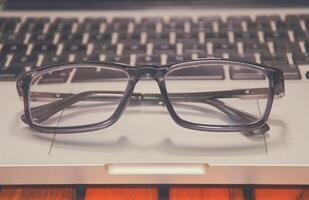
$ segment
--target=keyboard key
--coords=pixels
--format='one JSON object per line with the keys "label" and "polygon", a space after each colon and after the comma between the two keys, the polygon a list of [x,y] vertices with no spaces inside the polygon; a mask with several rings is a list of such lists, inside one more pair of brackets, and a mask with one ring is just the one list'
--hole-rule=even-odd
{"label": "keyboard key", "polygon": [[0,17],[0,32],[10,33],[14,32],[14,31],[16,27],[17,23],[21,21],[21,19],[17,17]]}
{"label": "keyboard key", "polygon": [[141,54],[139,55],[137,55],[136,62],[136,66],[142,66],[153,65],[158,66],[160,65],[160,61],[161,59],[159,55],[151,55],[153,56]]}
{"label": "keyboard key", "polygon": [[32,52],[38,54],[55,54],[57,49],[57,45],[51,44],[52,43],[48,44],[49,43],[43,44],[37,43],[33,45]]}
{"label": "keyboard key", "polygon": [[60,64],[65,63],[69,61],[68,58],[68,56],[63,56],[64,55],[60,56],[48,56],[44,57],[43,62],[43,66],[46,66]]}
{"label": "keyboard key", "polygon": [[60,83],[64,83],[68,81],[70,74],[72,71],[72,69],[67,69],[69,70],[64,70],[52,72],[53,73],[44,74],[44,76],[39,80],[38,84],[43,84]]}
{"label": "keyboard key", "polygon": [[174,76],[178,78],[178,77],[185,78],[193,78],[213,80],[223,80],[224,78],[224,71],[222,66],[208,66],[208,67],[198,71],[199,70],[192,70],[189,68],[187,68],[177,71],[174,72],[173,75]]}
{"label": "keyboard key", "polygon": [[126,75],[124,75],[124,73],[120,73],[116,71],[109,70],[105,70],[94,68],[78,68],[75,73],[72,79],[72,82],[88,82],[101,81],[105,79],[109,79],[114,77],[119,78],[120,74],[123,74],[124,76],[123,78],[127,78]]}
{"label": "keyboard key", "polygon": [[229,54],[229,58],[235,60],[243,61],[247,62],[256,63],[256,59],[254,53],[247,53],[243,55],[240,55],[236,53],[231,53],[233,54]]}
{"label": "keyboard key", "polygon": [[17,53],[22,53],[26,52],[27,46],[21,43],[6,43],[3,45],[2,52],[9,53],[14,53],[19,52]]}
{"label": "keyboard key", "polygon": [[106,61],[110,62],[114,62],[126,64],[129,64],[130,60],[130,57],[127,55],[117,56],[113,55],[109,55],[106,57]]}
{"label": "keyboard key", "polygon": [[0,68],[0,80],[14,80],[16,79],[18,75],[24,71],[22,68]]}
{"label": "keyboard key", "polygon": [[307,71],[306,74],[306,78],[309,79],[309,71]]}
{"label": "keyboard key", "polygon": [[26,67],[35,67],[38,60],[38,56],[35,54],[31,54],[33,55],[14,56],[13,57],[13,58],[11,62],[10,67],[15,68],[20,68],[24,69]]}
{"label": "keyboard key", "polygon": [[27,32],[36,33],[42,33],[44,29],[44,26],[49,22],[49,18],[36,18],[30,17],[32,18],[27,18],[23,24],[21,25],[20,32],[27,33]]}
{"label": "keyboard key", "polygon": [[206,51],[206,45],[198,44],[200,43],[183,43],[183,52],[186,53],[205,53]]}
{"label": "keyboard key", "polygon": [[264,53],[268,52],[268,48],[266,44],[262,43],[258,43],[254,42],[250,43],[247,42],[243,43],[244,52],[249,53],[259,52],[260,53]]}
{"label": "keyboard key", "polygon": [[51,25],[49,29],[49,31],[58,32],[62,33],[71,32],[73,24],[78,22],[77,18],[56,18],[54,22]]}
{"label": "keyboard key", "polygon": [[115,45],[113,45],[109,43],[96,43],[94,44],[93,53],[94,55],[105,54],[109,54],[114,55],[116,54],[116,50],[117,46]]}
{"label": "keyboard key", "polygon": [[235,67],[231,67],[230,70],[230,78],[236,80],[252,80],[265,79],[265,78],[264,74],[259,72],[242,68]]}
{"label": "keyboard key", "polygon": [[89,41],[89,42],[94,43],[111,43],[111,33],[101,33],[99,34],[90,34]]}
{"label": "keyboard key", "polygon": [[78,55],[75,59],[76,62],[83,61],[83,62],[90,61],[100,61],[100,57],[97,55],[84,55],[82,56]]}
{"label": "keyboard key", "polygon": [[87,47],[86,45],[78,44],[64,44],[63,51],[63,52],[67,54],[74,53],[86,53]]}
{"label": "keyboard key", "polygon": [[296,64],[309,64],[309,59],[308,55],[301,53],[293,53],[292,55],[293,59]]}
{"label": "keyboard key", "polygon": [[30,42],[35,43],[45,44],[49,44],[53,43],[54,37],[54,33],[33,33],[35,34],[31,34],[30,38]]}
{"label": "keyboard key", "polygon": [[191,58],[191,54],[187,54],[183,55],[168,55],[167,64],[171,64],[180,62],[187,61],[191,60],[192,56]]}
{"label": "keyboard key", "polygon": [[146,45],[141,44],[137,43],[132,43],[134,44],[124,44],[123,49],[123,53],[126,54],[141,54],[146,53]]}
{"label": "keyboard key", "polygon": [[59,44],[60,43],[62,42],[67,44],[69,43],[72,44],[80,44],[82,43],[83,35],[82,33],[62,33],[64,34],[60,34]]}
{"label": "keyboard key", "polygon": [[280,63],[272,65],[272,67],[275,67],[283,71],[284,75],[284,78],[288,80],[296,80],[301,79],[301,77],[298,67],[295,65],[290,65],[283,63]]}
{"label": "keyboard key", "polygon": [[106,23],[106,18],[102,17],[103,18],[85,18],[83,22],[79,25],[77,32],[80,33],[90,33],[94,34],[95,33],[99,33],[100,31],[101,24]]}
{"label": "keyboard key", "polygon": [[174,54],[172,53],[176,54],[176,45],[174,45],[166,43],[161,43],[163,44],[154,44],[154,54],[164,54],[162,53],[170,54]]}
{"label": "keyboard key", "polygon": [[214,42],[213,45],[213,49],[214,53],[237,53],[237,46],[235,44],[227,43],[218,42]]}
{"label": "keyboard key", "polygon": [[21,33],[16,34],[14,33],[0,33],[0,42],[3,43],[23,43],[25,39],[25,34]]}

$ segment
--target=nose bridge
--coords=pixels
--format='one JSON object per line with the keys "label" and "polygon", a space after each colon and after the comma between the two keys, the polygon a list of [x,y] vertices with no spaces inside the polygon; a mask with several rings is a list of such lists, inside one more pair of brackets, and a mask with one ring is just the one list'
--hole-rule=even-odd
{"label": "nose bridge", "polygon": [[153,79],[157,79],[159,73],[157,72],[159,72],[159,68],[157,67],[150,66],[148,67],[141,67],[137,69],[137,79],[139,80],[144,78],[145,77],[149,77]]}

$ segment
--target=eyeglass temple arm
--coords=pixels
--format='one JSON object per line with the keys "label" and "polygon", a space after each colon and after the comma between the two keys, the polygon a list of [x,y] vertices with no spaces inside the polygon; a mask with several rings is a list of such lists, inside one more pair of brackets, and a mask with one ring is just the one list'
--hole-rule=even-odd
{"label": "eyeglass temple arm", "polygon": [[[206,103],[215,107],[230,117],[233,121],[238,122],[247,122],[247,123],[258,120],[256,117],[238,109],[232,107],[217,99],[218,98],[255,98],[259,97],[264,98],[268,96],[268,88],[255,88],[253,89],[227,90],[225,91],[200,92],[190,93],[173,93],[169,94],[169,98],[174,101],[191,102],[197,102]],[[63,98],[59,100],[40,106],[32,108],[31,111],[32,117],[39,123],[47,119],[64,108],[72,105],[79,101],[91,101],[114,100],[119,99],[119,95],[123,95],[123,92],[117,91],[87,91],[80,93],[76,94],[62,93],[58,93],[32,92],[31,97],[34,100],[44,100],[48,99]],[[130,99],[130,103],[140,104],[141,102],[146,103],[157,104],[163,100],[160,94],[153,94],[133,93]],[[28,123],[24,113],[20,118],[26,123]],[[106,96],[94,96],[98,94],[103,94]],[[269,130],[268,125],[265,129]]]}

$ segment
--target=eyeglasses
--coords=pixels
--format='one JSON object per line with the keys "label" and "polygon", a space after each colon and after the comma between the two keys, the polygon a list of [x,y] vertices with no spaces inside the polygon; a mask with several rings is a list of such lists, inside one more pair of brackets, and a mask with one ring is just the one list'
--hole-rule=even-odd
{"label": "eyeglasses", "polygon": [[[203,59],[162,66],[143,66],[137,67],[116,63],[101,62],[71,63],[47,67],[28,72],[20,76],[17,81],[18,94],[24,100],[24,113],[20,118],[26,123],[38,131],[45,133],[75,133],[92,131],[109,127],[117,121],[127,106],[153,105],[165,105],[173,120],[182,127],[202,131],[227,132],[246,132],[259,133],[268,131],[269,127],[266,123],[270,113],[274,96],[280,97],[284,96],[284,81],[283,74],[280,70],[262,65],[224,59]],[[157,83],[161,93],[149,92],[133,92],[137,82],[141,81],[145,88],[154,79]],[[237,80],[227,80],[232,75],[238,73]],[[225,80],[221,80],[223,75]]]}

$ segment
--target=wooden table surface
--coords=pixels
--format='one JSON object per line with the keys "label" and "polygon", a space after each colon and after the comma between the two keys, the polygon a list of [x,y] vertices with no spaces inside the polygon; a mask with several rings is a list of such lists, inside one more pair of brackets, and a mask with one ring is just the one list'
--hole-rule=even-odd
{"label": "wooden table surface", "polygon": [[81,200],[160,200],[309,200],[309,186],[222,186],[218,185],[214,186],[205,185],[191,186],[175,186],[171,185],[167,186],[155,185],[148,186],[138,185],[131,185],[129,186],[2,186],[0,190],[0,200]]}

